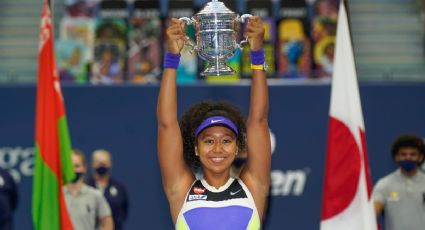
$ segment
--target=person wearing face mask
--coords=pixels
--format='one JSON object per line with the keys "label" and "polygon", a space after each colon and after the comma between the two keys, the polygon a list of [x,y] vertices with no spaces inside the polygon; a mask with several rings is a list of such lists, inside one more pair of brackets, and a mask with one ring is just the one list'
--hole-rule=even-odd
{"label": "person wearing face mask", "polygon": [[377,217],[383,214],[384,220],[385,230],[413,230],[424,229],[425,225],[425,174],[419,169],[425,158],[425,147],[423,139],[415,135],[409,134],[405,134],[398,137],[394,142],[391,149],[392,158],[399,166],[397,170],[379,180],[375,186],[373,192],[374,205]]}
{"label": "person wearing face mask", "polygon": [[92,154],[92,176],[87,180],[87,184],[91,186],[100,190],[103,194],[111,208],[113,220],[115,225],[115,230],[122,230],[125,219],[126,220],[128,212],[128,197],[126,187],[115,179],[111,177],[112,157],[110,153],[106,150],[102,149],[97,149]]}
{"label": "person wearing face mask", "polygon": [[84,183],[84,176],[87,171],[86,163],[84,154],[79,150],[73,150],[72,155],[72,160],[76,176],[72,182],[64,186],[64,191],[65,199],[68,211],[69,212],[74,229],[83,230],[113,230],[114,228],[113,220],[111,214],[111,210],[107,202],[100,192]]}

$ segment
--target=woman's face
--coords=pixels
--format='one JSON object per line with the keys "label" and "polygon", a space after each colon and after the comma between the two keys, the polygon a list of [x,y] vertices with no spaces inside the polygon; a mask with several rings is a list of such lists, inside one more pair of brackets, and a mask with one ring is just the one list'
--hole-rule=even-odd
{"label": "woman's face", "polygon": [[201,164],[203,168],[204,173],[208,173],[208,172],[216,174],[224,173],[228,173],[232,163],[237,153],[237,141],[235,133],[229,129],[225,127],[219,126],[215,126],[204,129],[200,134],[197,139],[197,146],[194,150],[200,159]]}

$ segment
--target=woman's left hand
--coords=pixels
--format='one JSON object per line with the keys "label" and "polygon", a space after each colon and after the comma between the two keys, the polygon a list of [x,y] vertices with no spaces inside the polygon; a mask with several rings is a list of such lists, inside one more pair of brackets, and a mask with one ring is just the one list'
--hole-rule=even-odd
{"label": "woman's left hand", "polygon": [[262,48],[265,31],[265,29],[261,17],[257,16],[253,16],[248,19],[248,23],[244,37],[248,37],[248,41],[250,45],[251,49],[251,50],[256,51]]}

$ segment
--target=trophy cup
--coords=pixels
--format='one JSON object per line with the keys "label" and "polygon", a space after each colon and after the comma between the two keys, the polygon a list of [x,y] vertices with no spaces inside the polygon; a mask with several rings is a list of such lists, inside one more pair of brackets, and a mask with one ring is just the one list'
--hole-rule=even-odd
{"label": "trophy cup", "polygon": [[247,42],[247,38],[238,44],[236,40],[241,23],[245,22],[246,18],[251,17],[251,15],[247,14],[240,16],[226,7],[223,2],[217,0],[213,0],[207,3],[205,7],[191,18],[185,17],[179,19],[185,21],[187,25],[193,24],[196,30],[196,45],[189,41],[185,44],[191,46],[192,50],[197,52],[202,59],[208,61],[208,65],[205,70],[200,74],[203,76],[216,76],[231,75],[235,73],[233,69],[226,64],[227,59],[228,59],[234,55],[236,48],[243,49],[242,45]]}

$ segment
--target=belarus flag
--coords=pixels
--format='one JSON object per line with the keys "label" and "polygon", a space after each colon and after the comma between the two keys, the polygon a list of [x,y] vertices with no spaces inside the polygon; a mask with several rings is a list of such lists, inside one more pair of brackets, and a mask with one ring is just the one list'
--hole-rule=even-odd
{"label": "belarus flag", "polygon": [[331,95],[329,127],[323,195],[322,206],[321,221],[320,230],[377,230],[375,214],[371,197],[371,183],[366,148],[366,144],[365,131],[354,61],[350,35],[345,6],[343,0],[341,1],[338,18],[334,71],[333,75]]}
{"label": "belarus flag", "polygon": [[34,228],[36,230],[73,230],[73,228],[70,217],[68,213],[62,188],[63,184],[70,182],[75,176],[71,159],[71,143],[69,135],[64,103],[54,57],[52,23],[51,13],[47,0],[43,0],[43,4],[40,31],[39,59],[38,74],[36,109],[35,142],[35,161],[33,183],[32,206],[32,213]]}

